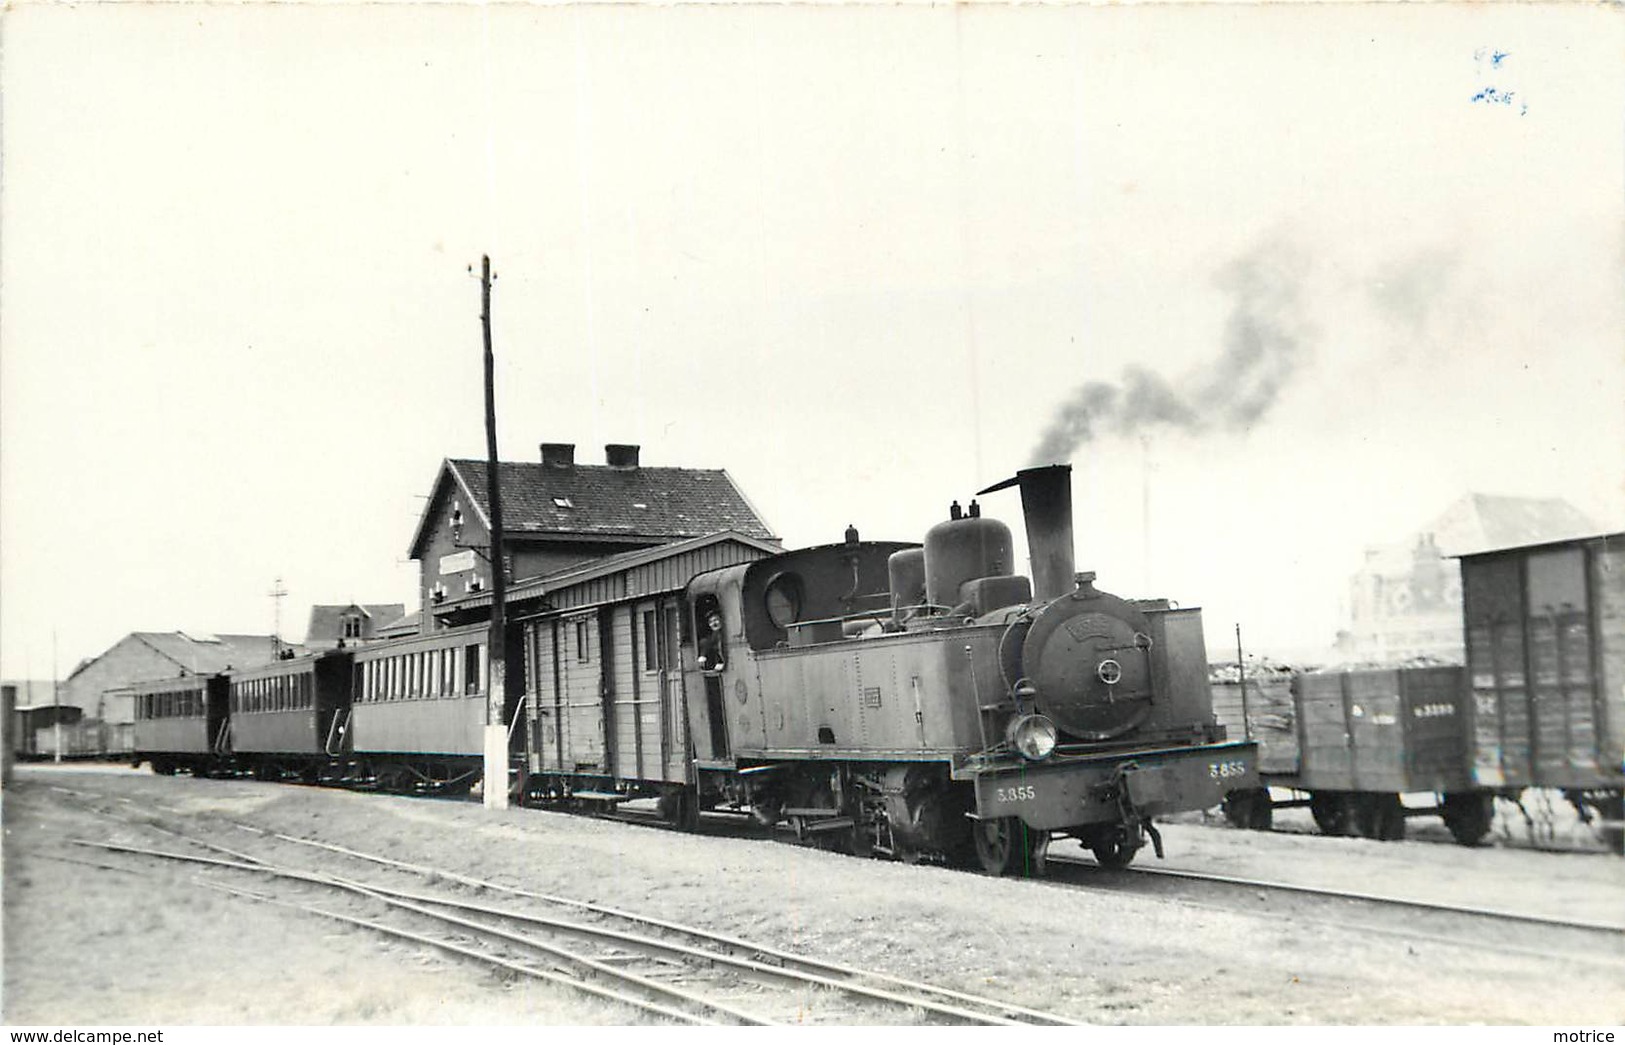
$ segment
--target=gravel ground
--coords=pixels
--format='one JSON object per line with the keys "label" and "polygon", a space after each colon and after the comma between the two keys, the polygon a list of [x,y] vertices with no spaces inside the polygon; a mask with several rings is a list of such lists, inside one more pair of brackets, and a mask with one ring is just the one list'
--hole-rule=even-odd
{"label": "gravel ground", "polygon": [[[354,929],[198,888],[198,872],[178,865],[153,866],[67,844],[70,837],[179,848],[80,807],[50,785],[127,795],[149,811],[155,801],[184,811],[165,817],[230,844],[229,818],[527,888],[613,904],[835,960],[980,993],[1102,1024],[1617,1024],[1625,1020],[1625,937],[1606,959],[1577,953],[1571,961],[1357,932],[1258,897],[1258,910],[1225,910],[1168,899],[865,860],[746,838],[680,834],[551,813],[238,781],[161,778],[123,768],[20,767],[4,795],[4,1020],[12,1024],[617,1024],[641,1021],[634,1013],[532,982],[515,982]],[[1290,833],[1259,834],[1186,821],[1164,825],[1168,865],[1596,919],[1625,920],[1625,864],[1602,853],[1545,853],[1501,847],[1473,850],[1418,841],[1384,844]],[[129,863],[139,874],[93,869],[84,860]]]}

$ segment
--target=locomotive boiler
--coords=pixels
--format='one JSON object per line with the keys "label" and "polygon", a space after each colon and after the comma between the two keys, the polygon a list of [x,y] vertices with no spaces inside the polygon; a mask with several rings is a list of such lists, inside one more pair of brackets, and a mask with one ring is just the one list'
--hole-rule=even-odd
{"label": "locomotive boiler", "polygon": [[764,824],[787,824],[801,837],[902,859],[977,864],[992,874],[1035,873],[1051,840],[1075,837],[1105,865],[1122,866],[1149,840],[1161,855],[1155,816],[1215,806],[1231,788],[1258,786],[1254,744],[1228,741],[1213,716],[1200,611],[1157,599],[1124,599],[1095,588],[1095,574],[1074,569],[1069,465],[1026,469],[977,495],[1019,487],[1032,562],[1032,579],[1014,574],[1011,530],[971,506],[930,529],[923,545],[860,541],[854,529],[841,544],[804,549],[700,574],[686,588],[694,655],[684,657],[685,693],[695,757],[692,795],[702,807],[748,808]]}

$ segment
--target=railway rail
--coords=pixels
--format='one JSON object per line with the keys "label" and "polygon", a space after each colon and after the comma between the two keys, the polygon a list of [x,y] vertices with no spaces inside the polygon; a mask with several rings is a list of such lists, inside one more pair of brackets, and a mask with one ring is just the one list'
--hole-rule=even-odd
{"label": "railway rail", "polygon": [[[1056,877],[1097,888],[1104,886],[1178,899],[1203,906],[1213,887],[1244,900],[1242,904],[1214,906],[1266,915],[1278,907],[1306,897],[1310,903],[1324,902],[1327,907],[1315,920],[1321,925],[1477,950],[1513,951],[1543,958],[1615,966],[1625,965],[1625,923],[1553,916],[1289,882],[1157,867],[1138,867],[1108,871],[1087,859],[1051,853],[1045,862],[1061,872]],[[1520,927],[1537,929],[1548,946],[1532,946],[1511,936]],[[1149,880],[1159,881],[1153,889],[1138,888]],[[1257,904],[1261,898],[1267,906],[1262,912]],[[1171,891],[1166,883],[1178,883]]]}
{"label": "railway rail", "polygon": [[[1068,1025],[1074,1022],[1059,1015],[799,955],[733,937],[598,904],[523,890],[312,840],[271,833],[246,823],[226,823],[271,845],[294,846],[432,880],[503,894],[517,903],[539,904],[553,913],[476,902],[439,892],[422,892],[288,864],[266,856],[213,843],[148,819],[130,821],[211,852],[212,856],[81,839],[75,845],[124,856],[187,863],[204,869],[255,875],[305,891],[312,887],[343,893],[351,901],[384,905],[388,918],[367,917],[311,902],[309,896],[250,890],[212,880],[201,883],[240,898],[282,906],[476,961],[510,973],[545,980],[632,1006],[661,1019],[683,1023],[753,1025],[789,1023],[886,1023],[974,1025]],[[125,802],[123,798],[64,788],[54,789],[81,798]],[[98,864],[111,870],[130,871],[126,865]]]}
{"label": "railway rail", "polygon": [[[1140,864],[1114,871],[1103,870],[1094,860],[1051,852],[1045,863],[1070,869],[1069,873],[1087,876],[1088,883],[1096,887],[1109,883],[1116,889],[1137,878],[1161,878],[1263,893],[1291,894],[1359,905],[1458,917],[1483,923],[1520,924],[1551,930],[1566,930],[1619,941],[1621,952],[1625,956],[1625,923],[1564,917],[1485,907],[1283,881],[1242,877]],[[397,861],[312,840],[282,835],[273,836],[287,843],[324,850],[382,866],[392,866],[422,876],[435,875],[473,887],[537,899],[567,907],[579,904],[582,911],[598,910],[597,905],[513,889],[487,881]],[[596,818],[645,828],[670,829],[659,817],[623,812],[599,814]],[[706,936],[701,930],[645,918],[648,925]],[[773,962],[802,961],[797,956],[761,949]],[[760,829],[746,822],[737,835],[760,837]],[[856,971],[809,961],[809,968],[835,969],[845,976]],[[641,917],[609,908],[601,908],[607,914],[634,919]],[[88,797],[93,793],[53,786],[53,790]],[[237,823],[239,829],[260,834],[259,827]],[[732,827],[741,825],[738,816],[725,818]],[[94,796],[129,803],[122,796]],[[752,946],[736,940],[728,940],[730,946]],[[169,806],[166,811],[178,814],[184,812]]]}

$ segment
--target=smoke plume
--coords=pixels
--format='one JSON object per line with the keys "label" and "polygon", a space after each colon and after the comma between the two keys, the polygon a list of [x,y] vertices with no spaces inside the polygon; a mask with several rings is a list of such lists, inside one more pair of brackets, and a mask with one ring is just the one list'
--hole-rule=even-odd
{"label": "smoke plume", "polygon": [[1263,420],[1310,354],[1311,333],[1300,313],[1299,292],[1304,273],[1303,258],[1295,251],[1273,241],[1231,262],[1218,272],[1214,282],[1233,302],[1223,328],[1220,350],[1215,359],[1170,381],[1141,366],[1126,367],[1118,382],[1090,381],[1079,387],[1060,407],[1044,431],[1030,459],[1033,465],[1067,461],[1079,447],[1102,435],[1131,435],[1156,428],[1192,433],[1244,430]]}

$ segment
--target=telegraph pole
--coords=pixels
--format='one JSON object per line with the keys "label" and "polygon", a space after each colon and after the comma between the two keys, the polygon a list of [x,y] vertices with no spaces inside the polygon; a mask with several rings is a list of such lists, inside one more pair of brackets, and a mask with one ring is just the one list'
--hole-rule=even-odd
{"label": "telegraph pole", "polygon": [[289,594],[283,585],[282,579],[278,576],[274,581],[272,590],[266,594],[273,600],[274,608],[274,618],[272,642],[273,660],[280,659],[281,651],[280,626],[280,601]]}
{"label": "telegraph pole", "polygon": [[487,450],[487,481],[491,514],[489,562],[492,576],[492,602],[487,648],[487,703],[484,754],[483,793],[485,808],[504,809],[508,807],[509,762],[507,733],[503,720],[505,708],[505,630],[504,609],[506,582],[503,554],[503,526],[499,481],[494,389],[494,361],[491,324],[491,262],[487,255],[482,257],[482,308],[481,317],[484,354],[484,410]]}
{"label": "telegraph pole", "polygon": [[53,676],[52,683],[53,705],[53,732],[55,747],[53,762],[59,764],[62,760],[62,740],[60,695],[58,677],[57,632],[53,627],[52,640],[52,662]]}

